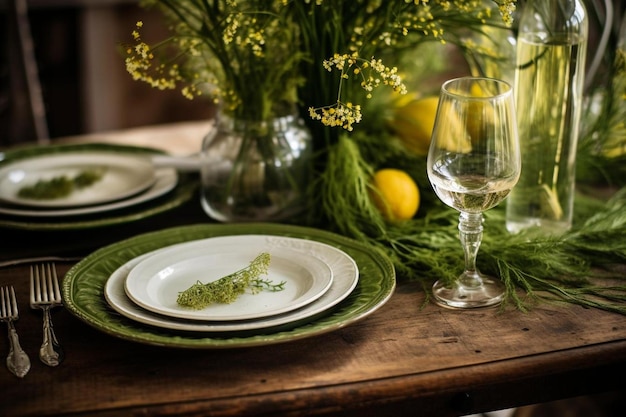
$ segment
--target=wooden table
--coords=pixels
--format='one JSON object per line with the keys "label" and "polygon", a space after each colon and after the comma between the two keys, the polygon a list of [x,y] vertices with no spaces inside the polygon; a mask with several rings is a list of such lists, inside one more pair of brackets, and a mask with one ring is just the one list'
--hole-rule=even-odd
{"label": "wooden table", "polygon": [[[28,264],[0,267],[0,285],[15,285],[22,315],[16,325],[22,345],[32,359],[32,370],[21,380],[0,367],[0,416],[86,415],[91,416],[135,415],[182,416],[304,415],[397,416],[453,416],[506,408],[578,395],[623,389],[626,369],[626,317],[571,305],[539,305],[528,313],[495,309],[452,311],[429,304],[422,308],[424,295],[419,285],[401,281],[388,303],[363,320],[333,332],[276,345],[234,349],[196,350],[155,347],[122,340],[90,327],[62,308],[52,311],[58,338],[66,350],[66,360],[57,368],[46,367],[36,358],[42,335],[41,312],[29,309],[29,268]],[[15,230],[0,230],[1,260],[34,255],[62,255],[83,256],[100,247],[140,233],[183,224],[205,223],[209,221],[194,198],[189,203],[170,212],[120,227],[102,228],[91,231],[34,232]],[[4,329],[0,349],[2,359],[9,353]],[[58,271],[63,275],[74,262],[57,262]],[[18,237],[30,243],[18,243]]]}

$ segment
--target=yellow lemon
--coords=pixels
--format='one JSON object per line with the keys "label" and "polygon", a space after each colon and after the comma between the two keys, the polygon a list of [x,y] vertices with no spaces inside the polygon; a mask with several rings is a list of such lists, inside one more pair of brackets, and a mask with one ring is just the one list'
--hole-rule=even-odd
{"label": "yellow lemon", "polygon": [[[393,116],[390,120],[389,125],[407,149],[417,155],[426,155],[429,149],[439,103],[439,96],[428,96],[423,98],[414,99],[398,106],[393,112]],[[471,151],[471,146],[464,126],[454,112],[449,109],[444,104],[444,111],[446,115],[446,122],[440,126],[441,147],[450,151],[465,153]]]}
{"label": "yellow lemon", "polygon": [[414,99],[407,102],[400,102],[398,106],[393,110],[393,114],[389,122],[390,127],[406,147],[409,150],[418,155],[427,155],[437,110],[438,100],[438,96],[429,96],[422,98]]}
{"label": "yellow lemon", "polygon": [[418,187],[413,179],[405,172],[399,169],[385,168],[375,172],[373,179],[373,184],[377,191],[372,193],[372,200],[375,205],[381,212],[385,218],[392,221],[399,220],[406,220],[410,219],[417,213],[420,202],[420,195]]}

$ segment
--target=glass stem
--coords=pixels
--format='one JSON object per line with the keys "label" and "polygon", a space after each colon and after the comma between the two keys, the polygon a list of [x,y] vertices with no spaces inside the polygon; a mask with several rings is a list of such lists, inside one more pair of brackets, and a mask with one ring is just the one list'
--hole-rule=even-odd
{"label": "glass stem", "polygon": [[482,280],[476,266],[476,258],[482,240],[483,224],[483,217],[482,213],[471,213],[461,212],[459,219],[459,226],[458,226],[461,243],[463,247],[465,260],[465,269],[463,273],[459,278],[459,284],[468,288],[474,288],[482,285]]}

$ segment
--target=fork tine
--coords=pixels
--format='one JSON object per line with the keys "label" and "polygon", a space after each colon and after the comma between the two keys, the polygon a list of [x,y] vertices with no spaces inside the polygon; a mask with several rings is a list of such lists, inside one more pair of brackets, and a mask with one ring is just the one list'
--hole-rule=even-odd
{"label": "fork tine", "polygon": [[5,293],[6,287],[1,287],[0,290],[1,305],[0,316],[0,317],[4,318],[9,316],[7,311],[6,304],[5,298],[6,299]]}
{"label": "fork tine", "polygon": [[38,297],[37,292],[39,290],[38,273],[36,276],[36,269],[32,264],[30,267],[30,302],[31,306],[37,301]]}
{"label": "fork tine", "polygon": [[51,305],[52,307],[62,305],[62,296],[56,267],[54,263],[48,263],[34,266],[31,266],[31,281],[30,290],[31,294],[30,301],[32,307],[35,307],[45,305]]}
{"label": "fork tine", "polygon": [[49,285],[52,301],[57,302],[61,302],[62,298],[61,297],[61,293],[55,264],[51,263],[47,265],[51,271],[49,275],[50,281]]}
{"label": "fork tine", "polygon": [[6,286],[2,287],[1,300],[1,318],[11,319],[18,315],[15,294],[14,290],[12,286]]}
{"label": "fork tine", "polygon": [[[50,277],[49,265],[43,264],[40,267],[41,277],[40,275],[41,282],[40,284],[42,300],[47,303],[50,302],[49,295],[49,288],[48,284]],[[46,267],[49,269],[46,271]]]}
{"label": "fork tine", "polygon": [[17,302],[14,288],[12,285],[10,288],[11,310],[11,311],[10,315],[15,318],[17,318],[19,314]]}

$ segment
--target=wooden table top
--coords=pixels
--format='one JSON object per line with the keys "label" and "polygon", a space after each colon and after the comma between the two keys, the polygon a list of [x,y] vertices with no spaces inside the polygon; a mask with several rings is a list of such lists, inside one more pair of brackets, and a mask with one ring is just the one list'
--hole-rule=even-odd
{"label": "wooden table top", "polygon": [[[22,346],[32,359],[32,369],[22,380],[9,373],[2,362],[0,373],[0,415],[15,416],[82,415],[91,416],[140,415],[179,416],[314,415],[384,416],[388,415],[453,416],[506,408],[578,395],[624,389],[623,376],[626,371],[626,316],[565,304],[541,304],[526,313],[513,309],[446,310],[431,303],[423,306],[424,294],[419,284],[399,281],[394,294],[386,304],[363,320],[325,334],[269,346],[197,350],[157,347],[119,339],[89,326],[64,309],[52,310],[56,333],[67,354],[64,362],[56,368],[47,367],[36,358],[42,335],[41,312],[29,308],[29,265],[0,266],[0,285],[15,285],[21,314],[16,324]],[[0,260],[42,255],[83,256],[100,247],[137,234],[172,226],[208,222],[196,198],[170,212],[122,226],[82,231],[39,232],[0,229]],[[0,355],[3,363],[9,349],[4,329],[0,341]],[[57,270],[62,276],[74,263],[57,261]]]}

